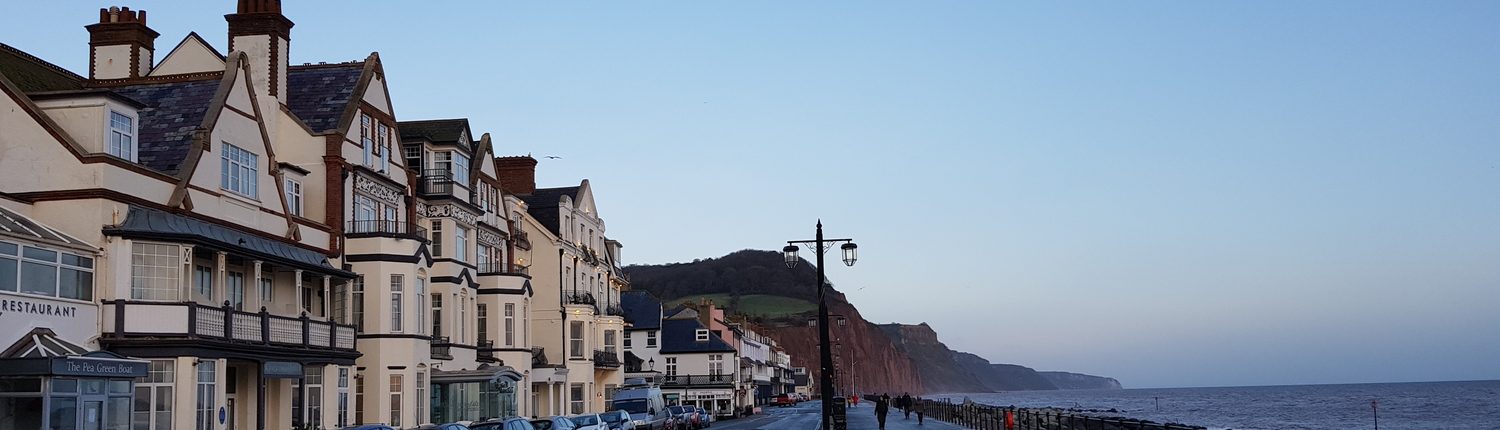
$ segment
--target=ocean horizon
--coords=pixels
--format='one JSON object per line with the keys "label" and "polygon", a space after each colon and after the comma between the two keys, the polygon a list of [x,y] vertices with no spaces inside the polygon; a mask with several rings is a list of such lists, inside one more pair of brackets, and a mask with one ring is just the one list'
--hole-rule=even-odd
{"label": "ocean horizon", "polygon": [[981,404],[1038,408],[1045,407],[1081,410],[1090,415],[1123,417],[1201,426],[1216,429],[1256,430],[1287,429],[1374,429],[1377,417],[1381,428],[1396,429],[1426,429],[1489,430],[1500,429],[1500,380],[1284,385],[1224,387],[1139,388],[1087,390],[1013,391],[997,393],[954,393],[935,395],[928,398],[968,399]]}

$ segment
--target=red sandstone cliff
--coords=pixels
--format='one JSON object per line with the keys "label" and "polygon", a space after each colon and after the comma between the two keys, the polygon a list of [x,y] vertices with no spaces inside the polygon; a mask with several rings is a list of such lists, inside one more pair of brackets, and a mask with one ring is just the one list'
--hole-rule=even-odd
{"label": "red sandstone cliff", "polygon": [[[843,315],[848,323],[843,327],[830,320],[830,337],[837,341],[835,361],[838,368],[845,369],[843,380],[837,383],[847,390],[854,386],[861,393],[886,392],[898,395],[907,391],[915,395],[924,392],[918,371],[908,356],[897,349],[885,335],[874,324],[864,320],[857,309],[845,301],[841,294],[833,293],[829,296],[830,315]],[[807,368],[814,382],[820,380],[819,370],[818,332],[816,327],[803,324],[799,326],[769,327],[764,329],[792,356],[793,365]]]}

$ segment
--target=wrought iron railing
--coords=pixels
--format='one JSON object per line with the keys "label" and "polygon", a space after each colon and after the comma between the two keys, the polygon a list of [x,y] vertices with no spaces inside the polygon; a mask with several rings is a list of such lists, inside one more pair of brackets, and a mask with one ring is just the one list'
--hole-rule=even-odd
{"label": "wrought iron railing", "polygon": [[419,181],[418,192],[424,196],[443,195],[451,195],[453,191],[453,178],[452,171],[448,169],[426,169]]}
{"label": "wrought iron railing", "polygon": [[707,386],[719,386],[734,385],[735,381],[734,375],[728,374],[721,374],[719,375],[664,375],[661,380],[664,387],[684,387]]}
{"label": "wrought iron railing", "polygon": [[604,308],[604,315],[615,316],[623,316],[624,312],[622,307],[618,305],[610,305]]}
{"label": "wrought iron railing", "polygon": [[419,240],[427,240],[427,230],[419,225],[402,221],[382,220],[356,220],[348,223],[345,233],[351,237],[386,237],[407,238]]}
{"label": "wrought iron railing", "polygon": [[591,293],[584,292],[582,293],[575,293],[567,295],[567,304],[576,304],[597,305],[597,301]]}
{"label": "wrought iron railing", "polygon": [[449,360],[453,359],[451,352],[452,344],[449,337],[445,336],[434,336],[431,341],[431,347],[430,354],[431,358],[436,359]]}
{"label": "wrought iron railing", "polygon": [[593,359],[595,367],[610,368],[617,368],[621,366],[620,356],[619,356],[618,352],[601,350],[595,350],[593,353]]}

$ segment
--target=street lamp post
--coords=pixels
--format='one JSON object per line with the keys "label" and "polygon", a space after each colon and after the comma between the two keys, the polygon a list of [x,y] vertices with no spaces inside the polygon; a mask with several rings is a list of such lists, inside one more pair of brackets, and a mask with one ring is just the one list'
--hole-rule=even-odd
{"label": "street lamp post", "polygon": [[817,222],[816,238],[811,240],[787,241],[788,245],[783,248],[785,263],[789,269],[794,268],[800,260],[798,256],[798,244],[811,246],[816,254],[818,313],[817,325],[819,329],[820,365],[821,428],[825,430],[831,430],[833,385],[832,379],[833,361],[831,353],[830,334],[828,323],[828,310],[825,291],[827,282],[824,267],[824,253],[835,244],[842,243],[843,262],[850,267],[855,263],[857,255],[857,247],[851,239],[824,239],[821,220]]}

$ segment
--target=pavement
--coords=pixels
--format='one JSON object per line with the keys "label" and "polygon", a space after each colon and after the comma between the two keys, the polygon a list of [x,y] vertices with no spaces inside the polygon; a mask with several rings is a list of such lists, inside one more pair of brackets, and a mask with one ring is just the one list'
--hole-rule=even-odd
{"label": "pavement", "polygon": [[[713,424],[708,430],[782,430],[819,430],[821,405],[818,401],[808,401],[789,407],[767,407],[764,414],[718,422]],[[887,417],[886,430],[962,430],[965,428],[946,423],[928,419],[920,427],[915,413],[909,420],[904,419],[899,410],[893,408]],[[872,403],[862,402],[859,406],[851,407],[847,414],[849,430],[879,430]]]}

